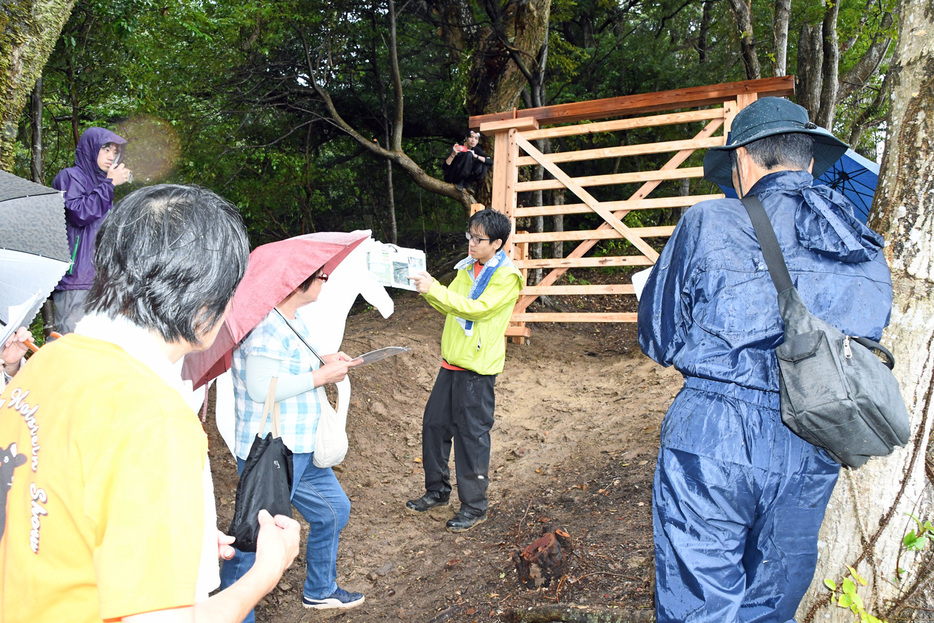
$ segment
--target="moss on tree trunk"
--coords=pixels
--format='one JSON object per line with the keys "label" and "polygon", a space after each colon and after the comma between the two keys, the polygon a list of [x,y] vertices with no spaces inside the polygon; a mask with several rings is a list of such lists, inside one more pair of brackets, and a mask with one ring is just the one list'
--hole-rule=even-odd
{"label": "moss on tree trunk", "polygon": [[0,95],[0,168],[11,172],[14,161],[18,122],[28,96],[37,81],[74,6],[74,0],[8,0],[0,17]]}

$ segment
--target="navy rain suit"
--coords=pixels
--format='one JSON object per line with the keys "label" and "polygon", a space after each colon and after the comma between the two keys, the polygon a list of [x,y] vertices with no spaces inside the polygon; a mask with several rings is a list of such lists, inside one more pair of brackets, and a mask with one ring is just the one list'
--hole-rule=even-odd
{"label": "navy rain suit", "polygon": [[[745,208],[739,200],[723,199],[698,203],[684,214],[645,285],[639,307],[639,340],[644,353],[664,366],[674,365],[684,376],[684,385],[664,418],[653,492],[657,621],[790,622],[815,570],[818,532],[840,468],[825,451],[801,440],[782,423],[779,409],[779,373],[773,349],[782,342],[782,325],[774,287]],[[766,174],[749,192],[761,200],[772,223],[794,282],[810,311],[849,335],[879,338],[889,319],[892,297],[891,278],[881,250],[883,239],[854,218],[849,202],[826,186],[811,187],[812,177],[802,170]]]}

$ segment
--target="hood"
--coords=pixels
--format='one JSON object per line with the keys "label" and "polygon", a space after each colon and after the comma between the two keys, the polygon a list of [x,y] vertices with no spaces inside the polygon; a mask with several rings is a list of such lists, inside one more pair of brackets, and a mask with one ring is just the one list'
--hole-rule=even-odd
{"label": "hood", "polygon": [[846,263],[858,263],[872,260],[885,244],[883,238],[860,221],[854,214],[854,208],[843,195],[825,185],[806,187],[802,189],[803,200],[797,208],[795,215],[795,225],[798,238],[804,247],[821,255]]}
{"label": "hood", "polygon": [[123,154],[127,140],[109,130],[98,127],[91,127],[84,131],[80,138],[76,149],[75,166],[79,168],[92,179],[96,179],[107,176],[97,165],[97,158],[101,147],[107,143],[114,143],[118,145],[119,153]]}

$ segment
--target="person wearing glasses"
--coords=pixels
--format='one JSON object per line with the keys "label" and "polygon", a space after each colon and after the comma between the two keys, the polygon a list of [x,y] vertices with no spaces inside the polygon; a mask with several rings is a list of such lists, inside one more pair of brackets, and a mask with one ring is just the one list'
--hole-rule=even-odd
{"label": "person wearing glasses", "polygon": [[523,284],[522,276],[502,249],[511,231],[511,223],[505,215],[492,209],[485,209],[470,216],[467,234],[469,255],[456,265],[457,274],[449,287],[445,287],[425,271],[412,277],[416,287],[432,307],[446,316],[441,342],[442,360],[438,376],[425,407],[422,430],[422,456],[425,473],[425,494],[420,498],[407,501],[404,506],[409,512],[423,513],[435,507],[448,505],[452,488],[448,464],[453,439],[457,488],[461,504],[459,512],[445,524],[448,531],[459,532],[469,530],[487,520],[488,499],[487,495],[490,454],[490,431],[494,423],[494,384],[496,376],[503,370],[505,358],[505,332]]}
{"label": "person wearing glasses", "polygon": [[[315,609],[351,608],[364,603],[362,593],[349,592],[336,585],[339,535],[349,520],[350,502],[331,468],[317,468],[313,462],[315,432],[322,409],[316,387],[341,381],[353,365],[351,357],[342,352],[322,356],[324,365],[304,343],[311,340],[309,331],[296,311],[317,299],[328,276],[319,269],[294,290],[247,335],[233,352],[232,361],[236,417],[236,435],[235,448],[239,473],[243,470],[253,439],[269,432],[269,424],[263,416],[263,406],[273,377],[277,378],[275,400],[279,403],[282,440],[293,453],[293,477],[292,504],[310,524],[306,550],[306,578],[303,590],[303,607]],[[232,585],[253,567],[255,557],[253,553],[236,550],[232,559],[225,562],[221,571],[221,588]],[[250,623],[256,619],[252,611],[243,621]]]}

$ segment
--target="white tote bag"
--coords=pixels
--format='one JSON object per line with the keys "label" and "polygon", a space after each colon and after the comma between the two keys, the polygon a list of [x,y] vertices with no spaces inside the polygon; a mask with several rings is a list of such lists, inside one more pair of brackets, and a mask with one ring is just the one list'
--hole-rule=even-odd
{"label": "white tote bag", "polygon": [[346,432],[346,410],[342,416],[330,404],[323,387],[319,387],[315,391],[319,392],[318,401],[321,406],[321,413],[315,434],[315,442],[313,454],[313,464],[319,468],[328,468],[340,464],[345,458],[348,448],[348,438]]}

